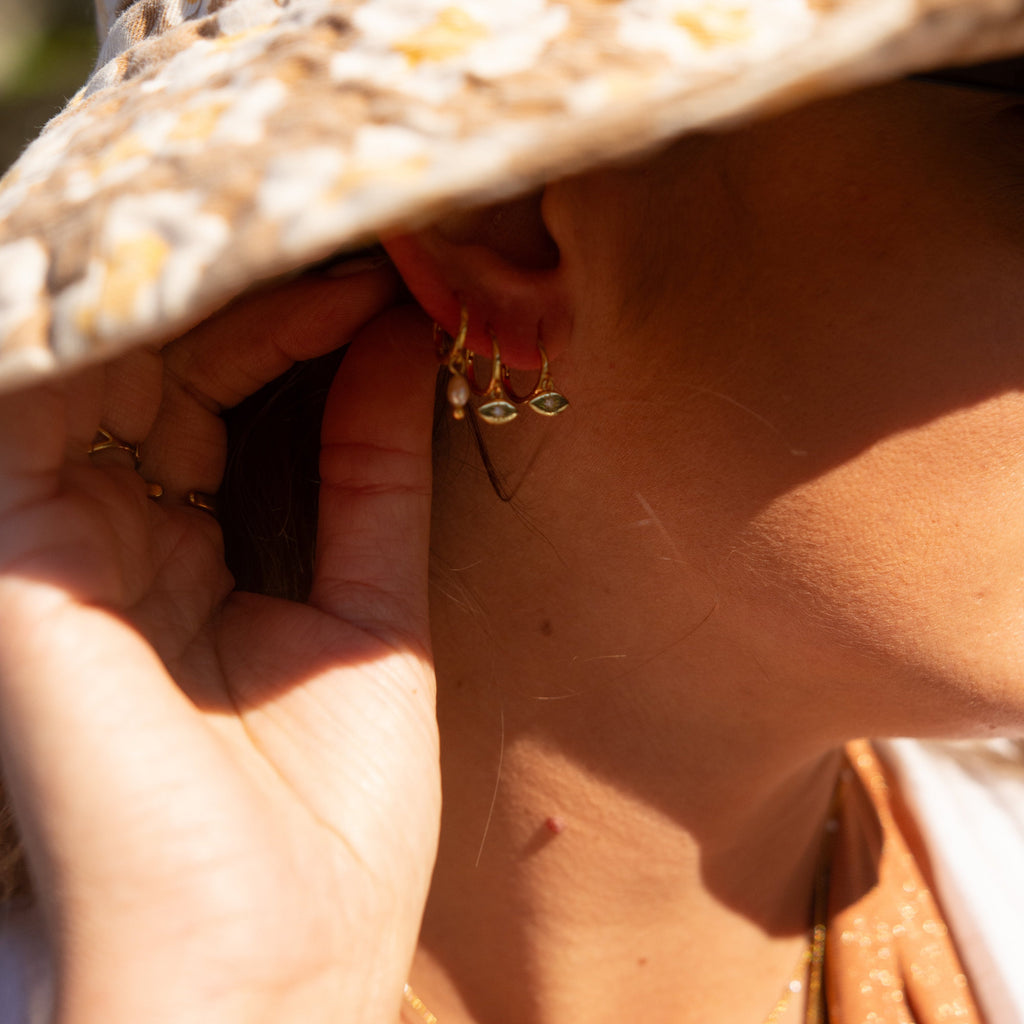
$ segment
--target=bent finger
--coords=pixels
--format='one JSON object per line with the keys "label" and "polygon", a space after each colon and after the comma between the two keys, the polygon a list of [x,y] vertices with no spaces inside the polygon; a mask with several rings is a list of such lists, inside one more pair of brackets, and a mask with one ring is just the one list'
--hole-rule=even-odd
{"label": "bent finger", "polygon": [[148,478],[159,480],[168,494],[180,496],[191,490],[216,492],[224,470],[226,435],[220,411],[236,404],[288,370],[295,362],[320,356],[346,344],[352,334],[394,300],[397,288],[395,273],[388,267],[359,273],[343,279],[311,275],[239,300],[164,349],[165,375],[161,410],[147,443],[143,469]]}
{"label": "bent finger", "polygon": [[295,362],[321,356],[344,344],[351,334],[396,299],[399,278],[390,264],[361,271],[357,270],[347,276],[311,274],[239,299],[163,349],[166,372],[180,388],[213,412],[231,407],[289,369]]}
{"label": "bent finger", "polygon": [[380,637],[414,639],[424,652],[428,649],[427,604],[427,574],[429,549],[433,400],[437,363],[428,322],[414,306],[386,313],[354,339],[329,394],[322,431],[320,508],[316,561],[311,603]]}

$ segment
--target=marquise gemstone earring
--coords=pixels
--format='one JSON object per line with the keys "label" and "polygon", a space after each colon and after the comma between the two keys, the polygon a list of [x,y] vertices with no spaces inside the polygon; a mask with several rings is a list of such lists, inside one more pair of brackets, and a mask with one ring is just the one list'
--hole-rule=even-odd
{"label": "marquise gemstone earring", "polygon": [[538,339],[537,346],[541,359],[541,369],[539,379],[532,392],[520,398],[512,391],[510,377],[507,368],[503,368],[503,380],[506,392],[516,404],[527,404],[540,415],[555,416],[565,411],[569,406],[569,401],[555,386],[551,375],[547,353],[542,343]]}
{"label": "marquise gemstone earring", "polygon": [[[486,422],[497,425],[504,424],[516,418],[517,412],[515,405],[506,392],[504,382],[506,375],[503,371],[498,342],[494,332],[490,332],[492,347],[491,378],[485,391],[476,391],[481,400],[476,413]],[[471,371],[473,365],[470,359]],[[472,384],[473,379],[471,374],[470,379]]]}

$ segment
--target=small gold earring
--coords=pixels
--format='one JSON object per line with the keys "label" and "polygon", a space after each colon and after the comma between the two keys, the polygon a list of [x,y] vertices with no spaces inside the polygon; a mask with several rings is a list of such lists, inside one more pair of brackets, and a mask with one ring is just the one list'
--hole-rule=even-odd
{"label": "small gold earring", "polygon": [[[490,334],[492,346],[491,378],[485,391],[476,391],[482,400],[477,408],[477,414],[486,422],[496,425],[507,423],[516,418],[517,410],[505,390],[503,381],[505,376],[501,362],[499,346],[493,330]],[[471,385],[475,382],[472,374],[473,364],[470,358],[470,367],[469,380]]]}
{"label": "small gold earring", "polygon": [[537,347],[541,357],[541,369],[538,381],[531,393],[520,398],[512,391],[510,377],[507,368],[503,368],[503,380],[506,392],[516,404],[527,404],[536,412],[542,415],[551,417],[565,411],[570,405],[569,400],[555,387],[550,371],[548,358],[543,344],[538,340]]}
{"label": "small gold earring", "polygon": [[[465,304],[460,304],[460,325],[456,337],[450,340],[452,346],[440,345],[440,354],[450,374],[446,390],[446,396],[452,411],[453,419],[460,420],[464,418],[465,408],[469,401],[471,391],[468,377],[471,371],[471,366],[465,347],[468,330],[468,309]],[[435,341],[439,341],[444,330],[435,322],[434,327]]]}

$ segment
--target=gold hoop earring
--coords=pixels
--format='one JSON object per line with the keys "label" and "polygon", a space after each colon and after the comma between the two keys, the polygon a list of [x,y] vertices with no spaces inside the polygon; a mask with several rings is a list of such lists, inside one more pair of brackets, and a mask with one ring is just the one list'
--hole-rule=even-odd
{"label": "gold hoop earring", "polygon": [[[460,304],[460,327],[449,348],[445,345],[440,345],[440,354],[450,375],[446,390],[446,396],[452,411],[453,419],[460,420],[464,418],[465,408],[469,401],[471,390],[469,380],[471,368],[465,346],[468,329],[468,309],[465,304]],[[434,327],[435,341],[439,341],[444,330],[435,322]]]}
{"label": "gold hoop earring", "polygon": [[492,344],[492,359],[490,379],[485,389],[477,388],[475,378],[475,365],[473,356],[466,347],[468,332],[468,308],[463,302],[460,306],[460,322],[457,334],[453,339],[435,321],[434,326],[434,340],[438,344],[439,356],[450,373],[445,394],[455,420],[462,420],[465,415],[465,409],[474,394],[481,399],[476,412],[487,423],[498,425],[510,422],[518,416],[516,406],[526,404],[539,414],[550,417],[559,414],[569,407],[569,400],[555,387],[550,371],[548,356],[542,343],[538,340],[537,347],[541,357],[541,370],[537,383],[529,394],[520,397],[514,392],[509,371],[502,363],[498,341],[494,332],[489,332]]}
{"label": "gold hoop earring", "polygon": [[527,404],[536,412],[541,415],[552,417],[564,412],[571,403],[555,386],[551,376],[547,354],[543,344],[538,340],[537,347],[541,357],[541,369],[539,379],[533,390],[527,395],[520,397],[512,390],[510,376],[507,368],[503,367],[503,381],[506,392],[516,404]]}
{"label": "gold hoop earring", "polygon": [[[518,411],[506,392],[503,381],[505,376],[501,360],[499,346],[495,334],[491,330],[492,354],[491,375],[487,388],[482,391],[473,388],[482,400],[475,411],[486,422],[496,425],[504,424],[516,418]],[[468,378],[471,388],[475,384],[472,357],[470,357]]]}

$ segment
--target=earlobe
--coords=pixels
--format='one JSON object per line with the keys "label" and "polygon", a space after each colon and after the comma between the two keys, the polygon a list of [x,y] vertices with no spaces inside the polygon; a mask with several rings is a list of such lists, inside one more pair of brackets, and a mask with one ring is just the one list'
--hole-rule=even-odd
{"label": "earlobe", "polygon": [[532,197],[458,215],[424,231],[381,240],[403,279],[425,312],[451,335],[457,334],[463,307],[468,311],[469,323],[466,345],[470,351],[489,357],[492,349],[492,336],[499,341],[503,363],[515,369],[540,369],[542,359],[537,345],[542,343],[552,360],[566,344],[571,317],[558,258],[558,250],[540,219],[540,203]]}

